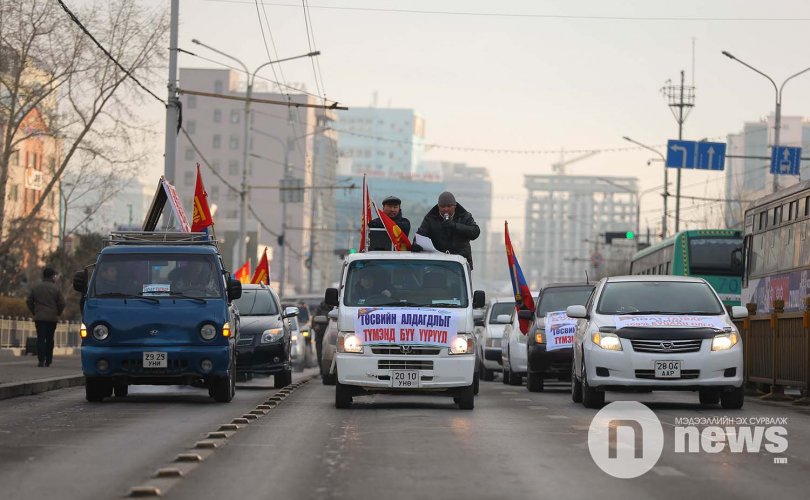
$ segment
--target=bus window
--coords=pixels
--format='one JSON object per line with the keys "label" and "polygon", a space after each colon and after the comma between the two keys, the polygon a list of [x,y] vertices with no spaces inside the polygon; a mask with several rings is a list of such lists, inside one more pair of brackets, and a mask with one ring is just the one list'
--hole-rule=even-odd
{"label": "bus window", "polygon": [[733,265],[734,252],[742,248],[742,238],[738,237],[725,238],[721,237],[695,237],[689,239],[689,258],[690,274],[721,275],[735,275],[739,272]]}

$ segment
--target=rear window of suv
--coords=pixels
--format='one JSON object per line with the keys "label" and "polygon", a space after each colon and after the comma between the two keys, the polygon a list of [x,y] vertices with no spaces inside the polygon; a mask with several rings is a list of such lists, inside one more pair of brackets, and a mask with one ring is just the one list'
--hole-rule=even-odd
{"label": "rear window of suv", "polygon": [[626,282],[610,282],[606,283],[600,297],[597,312],[604,315],[639,314],[671,314],[716,315],[724,314],[725,310],[708,284],[696,282],[660,281],[630,281]]}
{"label": "rear window of suv", "polygon": [[493,304],[491,308],[489,319],[489,323],[492,324],[496,323],[497,317],[500,315],[509,315],[511,318],[515,311],[515,307],[514,303],[506,302],[499,302]]}

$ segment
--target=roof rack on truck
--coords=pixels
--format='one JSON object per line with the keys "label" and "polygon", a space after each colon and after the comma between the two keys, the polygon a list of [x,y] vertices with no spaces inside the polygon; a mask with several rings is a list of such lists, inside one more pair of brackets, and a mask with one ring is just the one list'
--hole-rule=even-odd
{"label": "roof rack on truck", "polygon": [[141,231],[133,231],[129,232],[112,232],[106,242],[105,246],[126,245],[211,245],[217,247],[217,240],[213,239],[206,232],[163,232]]}

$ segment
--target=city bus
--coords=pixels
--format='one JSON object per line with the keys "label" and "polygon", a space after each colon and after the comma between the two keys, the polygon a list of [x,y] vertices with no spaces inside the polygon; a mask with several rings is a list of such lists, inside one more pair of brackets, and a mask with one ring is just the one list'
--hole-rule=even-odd
{"label": "city bus", "polygon": [[803,301],[810,293],[810,181],[804,181],[758,200],[745,211],[744,240],[744,256],[745,266],[742,296],[743,303],[756,303],[758,313],[771,312],[773,300],[784,300],[785,311],[801,311],[804,307]]}
{"label": "city bus", "polygon": [[693,276],[705,279],[716,291],[727,308],[741,303],[741,277],[743,272],[742,251],[742,231],[729,229],[682,230],[669,238],[636,253],[631,260],[630,274]]}

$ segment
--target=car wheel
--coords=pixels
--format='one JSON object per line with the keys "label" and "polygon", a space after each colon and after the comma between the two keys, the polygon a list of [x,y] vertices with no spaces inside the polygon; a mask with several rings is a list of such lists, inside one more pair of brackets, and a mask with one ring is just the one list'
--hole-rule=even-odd
{"label": "car wheel", "polygon": [[494,370],[490,370],[485,368],[483,368],[481,372],[481,379],[485,381],[493,381],[495,377],[495,373]]}
{"label": "car wheel", "polygon": [[583,369],[582,392],[582,402],[584,407],[592,409],[599,409],[603,407],[605,403],[605,393],[590,387],[587,381],[587,373]]}
{"label": "car wheel", "polygon": [[740,387],[728,392],[722,392],[720,395],[720,401],[722,409],[738,409],[742,408],[744,401],[744,387]]}
{"label": "car wheel", "polygon": [[346,409],[350,408],[352,401],[352,393],[350,387],[341,383],[336,381],[335,388],[335,407],[338,409]]}
{"label": "car wheel", "polygon": [[280,373],[274,374],[274,388],[282,388],[287,386],[291,384],[292,378],[292,374],[291,370],[285,370]]}
{"label": "car wheel", "polygon": [[718,391],[704,390],[700,390],[699,393],[699,400],[701,404],[706,405],[714,405],[720,403],[720,394]]}
{"label": "car wheel", "polygon": [[528,371],[526,381],[527,390],[530,392],[543,392],[544,388],[544,380],[542,374]]}
{"label": "car wheel", "polygon": [[522,385],[523,381],[523,377],[519,374],[512,371],[510,366],[509,373],[509,385],[514,386],[518,386]]}
{"label": "car wheel", "polygon": [[478,395],[480,387],[480,377],[478,372],[476,370],[473,375],[473,381],[474,395]]}
{"label": "car wheel", "polygon": [[113,383],[113,392],[116,397],[126,397],[128,394],[128,384],[123,382]]}
{"label": "car wheel", "polygon": [[336,380],[337,378],[336,374],[330,374],[326,373],[328,374],[322,375],[322,381],[323,385],[328,385],[326,386],[334,385],[336,384]]}
{"label": "car wheel", "polygon": [[571,397],[573,402],[577,403],[581,403],[583,398],[583,394],[582,385],[581,381],[574,375],[572,373],[571,388]]}
{"label": "car wheel", "polygon": [[472,383],[471,385],[464,388],[462,390],[457,397],[454,398],[454,401],[458,404],[459,409],[466,410],[470,410],[474,409],[474,388]]}
{"label": "car wheel", "polygon": [[104,398],[108,396],[108,391],[112,390],[112,385],[110,381],[104,378],[92,377],[86,377],[85,381],[86,399],[89,402],[101,402]]}
{"label": "car wheel", "polygon": [[236,377],[236,381],[241,383],[242,382],[246,382],[249,380],[248,373],[246,372],[237,372]]}
{"label": "car wheel", "polygon": [[508,370],[504,368],[502,371],[502,383],[504,384],[508,384],[510,383],[509,372]]}

